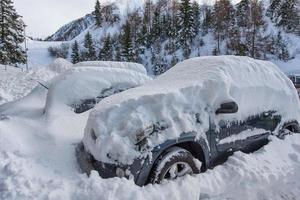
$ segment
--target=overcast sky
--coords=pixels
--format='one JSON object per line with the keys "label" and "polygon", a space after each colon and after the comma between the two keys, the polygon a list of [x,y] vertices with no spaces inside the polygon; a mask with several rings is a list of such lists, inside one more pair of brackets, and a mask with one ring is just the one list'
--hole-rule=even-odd
{"label": "overcast sky", "polygon": [[13,0],[16,9],[19,14],[22,15],[25,22],[28,25],[27,30],[28,35],[36,37],[45,37],[50,35],[63,25],[92,11],[94,7],[95,0]]}

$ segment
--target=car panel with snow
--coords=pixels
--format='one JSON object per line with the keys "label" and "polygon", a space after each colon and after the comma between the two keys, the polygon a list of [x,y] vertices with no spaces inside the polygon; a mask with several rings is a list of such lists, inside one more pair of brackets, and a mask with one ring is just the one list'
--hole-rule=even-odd
{"label": "car panel with snow", "polygon": [[251,152],[268,143],[268,136],[273,135],[280,137],[292,132],[299,132],[300,105],[296,90],[291,82],[274,64],[245,57],[226,56],[204,57],[190,59],[180,63],[156,79],[140,87],[135,88],[110,96],[99,103],[90,114],[82,143],[77,148],[77,158],[82,169],[88,173],[92,170],[97,170],[103,178],[117,177],[133,178],[136,184],[141,186],[150,183],[159,183],[189,174],[199,173],[213,167],[235,151]]}

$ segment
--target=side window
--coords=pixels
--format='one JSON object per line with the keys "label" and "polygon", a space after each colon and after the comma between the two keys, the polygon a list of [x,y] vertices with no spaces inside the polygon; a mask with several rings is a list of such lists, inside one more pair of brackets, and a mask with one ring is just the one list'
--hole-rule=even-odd
{"label": "side window", "polygon": [[281,118],[278,114],[277,116],[275,111],[268,111],[256,116],[250,117],[247,122],[247,124],[255,128],[268,130],[273,131],[275,130],[281,119]]}

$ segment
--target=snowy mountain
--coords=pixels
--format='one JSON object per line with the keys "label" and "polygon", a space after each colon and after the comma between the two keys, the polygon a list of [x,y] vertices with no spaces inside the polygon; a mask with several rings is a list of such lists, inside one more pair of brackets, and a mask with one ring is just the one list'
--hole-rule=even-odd
{"label": "snowy mountain", "polygon": [[[63,41],[69,48],[65,50],[66,58],[72,60],[71,47],[76,40],[79,45],[80,60],[103,60],[132,61],[145,65],[149,73],[158,75],[164,72],[182,60],[193,57],[211,55],[241,55],[253,57],[257,59],[271,60],[288,73],[298,71],[300,52],[300,38],[297,29],[300,25],[287,25],[289,19],[284,20],[276,13],[279,7],[273,8],[269,1],[262,1],[258,5],[253,5],[259,14],[256,18],[249,14],[244,15],[246,7],[242,3],[227,5],[226,10],[216,11],[215,1],[206,1],[198,7],[191,3],[187,16],[193,16],[188,20],[194,20],[191,22],[187,21],[189,28],[185,30],[182,14],[184,10],[180,1],[166,0],[157,0],[153,1],[141,0],[130,1],[126,0],[101,0],[103,22],[100,27],[96,25],[94,12],[64,26],[46,40],[53,41]],[[91,44],[92,56],[86,58],[87,50],[84,40],[88,32],[94,44]],[[190,42],[183,44],[185,32],[193,36]],[[124,41],[126,23],[128,27],[129,35],[128,41]],[[281,0],[282,9],[285,8],[284,1]],[[221,15],[215,15],[219,12],[226,12]],[[240,20],[247,22],[243,26]],[[107,51],[108,56],[102,54]],[[222,15],[227,17],[222,20]],[[300,9],[296,7],[296,13]],[[229,17],[230,21],[224,21]]]}
{"label": "snowy mountain", "polygon": [[73,39],[78,35],[81,33],[90,26],[95,23],[95,22],[94,18],[92,14],[87,14],[87,15],[81,18],[71,22],[67,24],[61,28],[55,33],[47,38],[46,40],[51,41],[69,41]]}

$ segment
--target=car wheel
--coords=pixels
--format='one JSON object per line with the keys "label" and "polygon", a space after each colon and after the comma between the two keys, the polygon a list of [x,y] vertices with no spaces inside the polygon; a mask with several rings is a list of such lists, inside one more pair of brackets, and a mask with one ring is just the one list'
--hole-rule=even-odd
{"label": "car wheel", "polygon": [[158,159],[151,172],[150,178],[149,179],[149,183],[155,184],[156,183],[160,184],[162,182],[176,179],[176,178],[184,176],[188,174],[195,174],[200,173],[201,166],[201,162],[195,158],[193,156],[190,152],[182,148],[177,147],[173,147],[169,149]]}

